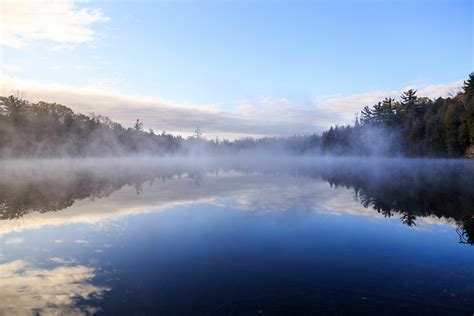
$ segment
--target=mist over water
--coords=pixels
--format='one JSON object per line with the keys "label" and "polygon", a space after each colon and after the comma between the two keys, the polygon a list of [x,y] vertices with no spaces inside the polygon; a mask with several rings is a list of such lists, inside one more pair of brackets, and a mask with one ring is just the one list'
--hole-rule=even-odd
{"label": "mist over water", "polygon": [[[0,167],[0,197],[2,204],[0,219],[18,218],[30,212],[58,211],[73,205],[77,201],[89,198],[100,199],[126,187],[135,187],[138,194],[156,181],[169,182],[178,182],[184,178],[192,179],[199,188],[210,175],[219,179],[229,174],[248,175],[257,175],[264,180],[268,177],[276,176],[287,179],[300,178],[310,181],[326,183],[332,188],[344,187],[352,190],[354,198],[366,208],[370,208],[390,218],[395,214],[410,214],[414,217],[419,216],[433,216],[450,218],[459,221],[466,217],[472,216],[474,201],[474,162],[467,160],[380,158],[338,157],[324,156],[299,156],[240,155],[232,157],[196,157],[180,156],[160,158],[149,157],[70,159],[19,160],[5,161]],[[203,186],[209,193],[218,195],[218,188]],[[267,186],[273,185],[269,180]]]}
{"label": "mist over water", "polygon": [[144,314],[201,315],[268,313],[273,314],[328,312],[333,313],[357,312],[370,313],[388,305],[395,313],[434,314],[459,314],[470,312],[474,307],[473,243],[474,239],[474,163],[469,160],[337,157],[247,154],[223,157],[188,156],[68,159],[4,160],[0,166],[0,310],[15,314],[39,310],[50,313],[77,314],[128,314],[138,310]]}
{"label": "mist over water", "polygon": [[279,316],[296,315],[474,315],[474,142],[473,1],[423,1],[348,1],[247,1],[176,1],[0,0],[0,316],[53,315]]}

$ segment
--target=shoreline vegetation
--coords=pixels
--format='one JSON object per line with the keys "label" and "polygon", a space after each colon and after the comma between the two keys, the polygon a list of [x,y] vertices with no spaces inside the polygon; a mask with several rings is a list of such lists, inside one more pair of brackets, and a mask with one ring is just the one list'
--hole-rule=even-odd
{"label": "shoreline vegetation", "polygon": [[105,116],[92,114],[88,115],[74,113],[72,109],[60,104],[43,102],[32,103],[14,96],[0,97],[0,159],[72,157],[89,157],[143,155],[159,156],[170,155],[207,154],[211,155],[224,154],[269,152],[292,154],[313,154],[349,156],[380,156],[474,158],[474,71],[464,83],[461,91],[451,97],[432,99],[416,95],[417,91],[411,89],[403,93],[399,100],[387,98],[370,107],[365,105],[353,125],[331,127],[320,135],[316,134],[284,137],[243,138],[232,141],[226,140],[207,140],[198,127],[193,136],[185,138],[164,132],[157,134],[151,129],[146,131],[142,121],[137,119],[133,127],[126,128]]}

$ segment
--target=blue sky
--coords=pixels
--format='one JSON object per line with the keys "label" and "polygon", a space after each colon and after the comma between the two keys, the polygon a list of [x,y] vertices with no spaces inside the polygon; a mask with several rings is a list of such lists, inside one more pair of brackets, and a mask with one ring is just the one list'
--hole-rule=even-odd
{"label": "blue sky", "polygon": [[[344,124],[355,115],[354,111],[367,104],[349,104],[350,112],[340,114],[345,104],[335,104],[339,98],[343,100],[355,96],[351,102],[370,102],[370,96],[397,94],[408,86],[427,87],[429,97],[447,93],[473,70],[473,1],[331,1],[286,2],[278,1],[218,1],[206,2],[96,1],[75,3],[71,1],[49,3],[5,0],[2,12],[4,24],[14,21],[2,34],[1,62],[4,85],[2,93],[17,86],[27,96],[52,98],[51,89],[61,92],[57,101],[66,102],[78,111],[91,110],[78,101],[77,89],[86,89],[120,95],[146,97],[139,106],[130,105],[131,112],[147,116],[161,103],[161,114],[182,106],[200,111],[196,122],[186,121],[188,125],[207,125],[202,111],[211,113],[207,120],[231,116],[237,125],[244,124],[250,131],[224,129],[208,124],[210,134],[235,135],[279,134],[283,127],[291,134],[322,130],[330,124]],[[107,114],[122,122],[127,122],[127,102],[109,100],[103,108],[96,106],[95,112]],[[161,125],[172,131],[186,132],[184,126],[163,122],[151,115],[150,125],[158,129]],[[298,123],[298,119],[314,115],[312,120]],[[263,118],[268,128],[256,126]],[[294,120],[289,127],[285,115]]]}

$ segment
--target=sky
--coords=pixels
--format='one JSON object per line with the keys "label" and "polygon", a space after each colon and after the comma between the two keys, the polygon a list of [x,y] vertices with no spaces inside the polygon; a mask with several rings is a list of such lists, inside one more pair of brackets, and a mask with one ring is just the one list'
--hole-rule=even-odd
{"label": "sky", "polygon": [[398,97],[406,88],[418,88],[418,94],[434,98],[459,91],[463,81],[474,68],[474,4],[471,0],[393,1],[180,1],[47,1],[1,0],[0,5],[0,93],[6,95],[20,93],[26,100],[58,102],[68,106],[77,112],[102,114],[130,127],[138,117],[143,121],[145,127],[187,136],[199,125],[207,138],[217,136],[227,138],[295,135],[321,132],[331,126],[351,123],[362,107],[373,104],[385,97]]}

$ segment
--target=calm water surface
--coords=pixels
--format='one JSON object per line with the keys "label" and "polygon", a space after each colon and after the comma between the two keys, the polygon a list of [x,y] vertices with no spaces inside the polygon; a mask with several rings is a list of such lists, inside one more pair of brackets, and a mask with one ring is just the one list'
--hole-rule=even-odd
{"label": "calm water surface", "polygon": [[177,315],[329,315],[352,314],[474,315],[474,163],[467,161],[417,160],[288,159],[277,162],[271,160],[220,162],[216,161],[114,160],[6,162],[0,167],[0,315],[38,314]]}

